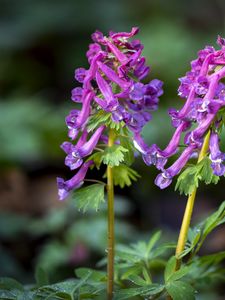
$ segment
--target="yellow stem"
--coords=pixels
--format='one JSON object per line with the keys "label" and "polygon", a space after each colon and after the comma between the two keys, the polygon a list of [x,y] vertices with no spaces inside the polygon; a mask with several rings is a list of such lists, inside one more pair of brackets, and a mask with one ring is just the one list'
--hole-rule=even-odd
{"label": "yellow stem", "polygon": [[[181,258],[180,260],[179,255],[183,252],[187,238],[189,228],[191,220],[197,190],[197,188],[195,188],[192,193],[188,198],[182,223],[178,240],[176,250],[177,263],[176,264],[176,269],[177,271],[180,267],[181,263]],[[205,137],[200,153],[198,159],[198,164],[206,155],[208,150],[209,144],[210,134],[210,130],[209,130]]]}
{"label": "yellow stem", "polygon": [[[112,300],[113,299],[113,295],[114,273],[114,238],[114,194],[113,173],[113,168],[109,166],[107,166],[107,182],[108,204],[108,245],[107,250],[108,260],[107,269],[108,277],[107,288],[107,292],[108,300]],[[109,132],[108,147],[109,147],[113,146],[114,142],[114,133],[111,129]]]}

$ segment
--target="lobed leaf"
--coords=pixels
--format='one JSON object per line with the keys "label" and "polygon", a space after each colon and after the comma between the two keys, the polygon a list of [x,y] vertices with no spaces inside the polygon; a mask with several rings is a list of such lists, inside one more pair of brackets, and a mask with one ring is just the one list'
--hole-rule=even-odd
{"label": "lobed leaf", "polygon": [[117,186],[119,185],[122,189],[123,188],[126,186],[130,186],[132,183],[132,179],[133,181],[137,181],[137,180],[140,176],[136,171],[127,166],[123,164],[122,164],[118,166],[115,166],[113,169],[114,178],[113,176],[114,181],[114,185]]}
{"label": "lobed leaf", "polygon": [[202,181],[208,184],[212,183],[216,184],[220,180],[219,176],[214,175],[211,166],[211,162],[209,158],[205,156],[205,158],[195,165],[192,165],[186,168],[179,176],[176,183],[175,190],[179,190],[180,194],[190,195],[194,190],[196,188],[199,186],[199,182]]}
{"label": "lobed leaf", "polygon": [[104,186],[105,185],[96,183],[80,189],[76,190],[72,193],[72,197],[71,199],[73,203],[74,201],[79,210],[83,210],[83,212],[85,212],[89,209],[91,209],[98,210],[101,203],[104,202]]}
{"label": "lobed leaf", "polygon": [[105,164],[111,167],[119,166],[124,160],[124,153],[128,152],[129,151],[125,148],[123,146],[114,144],[114,145],[105,149],[101,157],[101,161]]}

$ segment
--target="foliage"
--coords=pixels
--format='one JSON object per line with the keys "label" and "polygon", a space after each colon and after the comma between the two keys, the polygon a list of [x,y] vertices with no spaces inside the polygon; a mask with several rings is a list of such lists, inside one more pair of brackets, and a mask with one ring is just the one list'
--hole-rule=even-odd
{"label": "foliage", "polygon": [[72,196],[72,200],[77,206],[79,210],[83,210],[83,212],[86,212],[89,208],[93,209],[98,210],[101,203],[104,202],[104,184],[93,184],[88,186],[74,191]]}
{"label": "foliage", "polygon": [[140,176],[136,171],[127,166],[123,164],[119,164],[121,165],[114,167],[113,171],[114,175],[114,185],[117,186],[119,185],[122,189],[123,188],[126,186],[130,186],[132,183],[132,181],[137,181],[137,180]]}
{"label": "foliage", "polygon": [[[189,258],[185,260],[180,269],[176,271],[176,256],[170,256],[175,245],[172,243],[160,243],[161,232],[157,230],[148,241],[140,241],[129,246],[123,245],[119,245],[116,250],[115,300],[131,299],[130,300],[151,298],[156,299],[163,299],[168,295],[177,300],[183,299],[188,300],[192,300],[196,299],[196,291],[201,294],[204,289],[210,285],[225,281],[225,270],[221,264],[225,259],[225,251],[218,253],[201,256],[190,256],[190,251],[185,250],[183,256],[189,254]],[[26,299],[42,300],[43,299],[60,299],[64,300],[87,299],[104,299],[106,291],[107,274],[103,271],[99,271],[86,268],[80,268],[75,270],[76,278],[49,285],[48,277],[43,267],[39,266],[36,271],[36,284],[31,286],[23,286],[14,279],[6,278],[1,278],[0,283],[0,296],[3,300]],[[199,248],[209,233],[215,228],[224,222],[224,215],[225,201],[215,212],[191,230],[187,247],[192,243],[192,249]],[[193,233],[197,227],[201,237],[197,239]],[[191,239],[199,240],[195,244]]]}
{"label": "foliage", "polygon": [[207,185],[211,183],[216,184],[217,184],[219,180],[219,176],[214,175],[211,166],[210,167],[211,163],[210,158],[206,157],[201,161],[195,165],[188,166],[180,175],[177,180],[175,190],[179,190],[180,194],[184,193],[186,195],[190,195],[193,191],[193,190],[199,186],[199,182],[202,181],[206,183]]}

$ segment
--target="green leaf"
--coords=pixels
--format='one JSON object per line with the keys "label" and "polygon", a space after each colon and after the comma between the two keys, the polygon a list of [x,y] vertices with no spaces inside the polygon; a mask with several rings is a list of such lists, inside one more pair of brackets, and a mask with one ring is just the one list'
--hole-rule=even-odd
{"label": "green leaf", "polygon": [[14,289],[22,291],[24,290],[23,286],[17,281],[14,279],[6,277],[2,277],[1,279],[0,277],[0,289],[12,290]]}
{"label": "green leaf", "polygon": [[89,276],[89,280],[92,280],[97,282],[102,281],[106,281],[107,277],[105,272],[101,271],[98,271],[87,268],[79,268],[75,270],[75,273],[78,278],[85,278],[88,274]]}
{"label": "green leaf", "polygon": [[166,289],[168,293],[172,298],[174,300],[194,300],[195,298],[195,294],[194,290],[191,285],[183,281],[171,281],[166,285]]}
{"label": "green leaf", "polygon": [[100,152],[101,151],[97,152],[91,155],[87,160],[87,161],[92,160],[94,163],[95,167],[99,170],[102,162],[102,158],[104,154],[104,151]]}
{"label": "green leaf", "polygon": [[195,254],[198,252],[206,238],[216,227],[224,223],[225,223],[225,200],[220,206],[216,212],[215,212],[210,216],[208,216],[205,220],[200,223],[193,229],[189,229],[187,248],[184,250],[181,256],[182,257],[189,253],[189,252],[193,250]]}
{"label": "green leaf", "polygon": [[198,187],[200,181],[204,181],[207,184],[213,183],[216,184],[219,180],[219,176],[214,175],[211,167],[211,163],[210,158],[206,157],[196,165],[192,165],[186,168],[180,175],[177,180],[176,187],[175,185],[175,190],[179,190],[181,195],[182,194],[189,195],[194,191],[194,189]]}
{"label": "green leaf", "polygon": [[129,167],[134,161],[134,155],[135,149],[133,144],[132,137],[129,136],[127,131],[125,130],[123,130],[123,133],[128,136],[121,136],[119,137],[120,141],[120,145],[127,149],[128,150],[125,154],[124,152],[124,161]]}
{"label": "green leaf", "polygon": [[146,297],[155,296],[158,294],[159,294],[164,290],[164,286],[159,284],[152,284],[145,287],[133,288],[123,289],[118,291],[115,296],[115,300],[121,300],[128,299],[132,299],[132,297],[138,296],[142,296],[146,298]]}
{"label": "green leaf", "polygon": [[37,266],[35,272],[35,277],[38,288],[39,287],[46,285],[50,284],[49,283],[49,280],[47,272],[40,266]]}
{"label": "green leaf", "polygon": [[203,234],[202,238],[204,238],[216,227],[221,224],[225,223],[225,200],[220,206],[216,212],[215,212],[204,221],[203,222],[201,225],[203,228]]}
{"label": "green leaf", "polygon": [[122,188],[126,187],[124,186],[129,186],[132,184],[132,180],[135,181],[137,181],[138,177],[140,177],[140,175],[134,170],[127,166],[123,164],[116,166],[113,168],[114,178],[114,185],[117,186],[119,185]]}
{"label": "green leaf", "polygon": [[71,300],[75,293],[86,280],[87,280],[88,276],[83,280],[68,280],[54,284],[44,286],[39,288],[35,293],[37,297],[33,299],[54,300],[60,299]]}
{"label": "green leaf", "polygon": [[105,164],[110,166],[111,167],[119,166],[122,161],[123,163],[124,159],[124,153],[128,152],[128,150],[122,146],[120,145],[113,145],[113,146],[106,148],[101,158],[102,162]]}
{"label": "green leaf", "polygon": [[0,299],[3,300],[30,300],[34,299],[33,296],[33,292],[24,290],[24,288],[20,283],[15,280],[11,278],[0,278]]}
{"label": "green leaf", "polygon": [[152,249],[158,241],[160,239],[161,235],[161,231],[157,231],[150,239],[147,245],[147,253],[149,254]]}
{"label": "green leaf", "polygon": [[168,282],[170,278],[172,275],[173,273],[174,275],[176,264],[176,257],[174,256],[172,256],[167,263],[166,266],[164,273],[164,278],[165,282]]}
{"label": "green leaf", "polygon": [[174,281],[178,280],[182,278],[186,275],[187,275],[191,268],[190,266],[184,266],[182,267],[177,271],[172,274],[169,278],[169,281]]}
{"label": "green leaf", "polygon": [[71,200],[75,202],[79,210],[83,210],[84,213],[88,210],[86,209],[91,209],[98,210],[101,203],[104,202],[104,184],[100,184],[96,183],[98,184],[93,184],[83,188],[74,191],[72,195],[72,199]]}
{"label": "green leaf", "polygon": [[111,114],[106,112],[102,110],[98,110],[100,111],[95,112],[89,119],[87,127],[87,129],[89,132],[94,130],[101,125],[105,125],[110,119],[111,118]]}
{"label": "green leaf", "polygon": [[131,277],[137,276],[137,274],[140,274],[142,269],[142,267],[138,264],[139,265],[135,265],[131,267],[129,267],[127,271],[124,271],[126,272],[122,274],[121,279],[123,280],[128,278],[131,279]]}

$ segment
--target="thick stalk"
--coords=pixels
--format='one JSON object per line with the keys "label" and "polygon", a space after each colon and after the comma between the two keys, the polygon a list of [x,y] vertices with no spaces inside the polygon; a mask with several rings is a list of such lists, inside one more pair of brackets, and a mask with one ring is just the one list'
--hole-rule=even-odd
{"label": "thick stalk", "polygon": [[[108,258],[107,256],[108,261],[107,268],[108,279],[107,286],[107,292],[108,300],[112,300],[113,298],[113,294],[114,272],[114,221],[114,193],[113,172],[113,168],[109,166],[107,166],[107,183],[108,205],[108,243],[107,252]],[[108,147],[109,147],[113,146],[114,142],[114,133],[111,129],[109,132]]]}
{"label": "thick stalk", "polygon": [[[182,223],[178,240],[176,250],[177,263],[176,264],[176,269],[177,271],[180,267],[181,263],[181,258],[180,260],[179,255],[183,252],[187,238],[189,228],[191,220],[197,190],[197,188],[195,188],[192,193],[188,198]],[[198,159],[198,164],[206,155],[208,150],[209,144],[210,134],[210,130],[209,130],[205,137],[200,153]]]}

